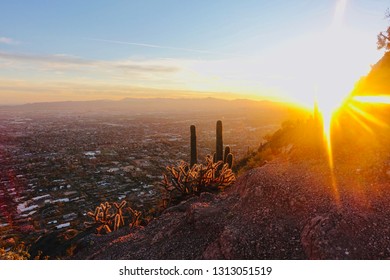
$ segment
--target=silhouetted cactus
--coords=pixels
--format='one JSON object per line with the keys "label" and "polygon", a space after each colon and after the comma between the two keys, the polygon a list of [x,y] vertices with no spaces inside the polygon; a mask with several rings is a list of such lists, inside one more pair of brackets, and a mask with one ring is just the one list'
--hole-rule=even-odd
{"label": "silhouetted cactus", "polygon": [[216,126],[216,162],[221,161],[223,161],[223,147],[222,130],[222,121],[218,120]]}
{"label": "silhouetted cactus", "polygon": [[231,150],[229,146],[226,146],[225,148],[223,161],[225,162],[223,163],[226,163],[228,154],[231,153]]}
{"label": "silhouetted cactus", "polygon": [[195,164],[197,164],[197,154],[196,137],[196,129],[195,125],[191,125],[190,129],[191,137],[190,143],[191,147],[190,160],[190,167],[191,167]]}
{"label": "silhouetted cactus", "polygon": [[227,146],[225,147],[224,156],[224,161],[223,159],[224,164],[228,164],[228,168],[230,168],[231,170],[233,163],[233,153],[232,155],[231,150],[229,146]]}
{"label": "silhouetted cactus", "polygon": [[[216,152],[213,154],[212,159],[213,163],[217,163],[220,161],[224,163],[230,163],[228,168],[231,168],[233,160],[232,155],[230,160],[227,159],[228,155],[231,154],[231,150],[229,146],[226,146],[224,152],[223,150],[223,146],[222,125],[222,121],[218,120],[216,124]],[[196,129],[195,125],[191,125],[190,128],[190,148],[191,146],[190,155],[190,165],[185,168],[190,168],[194,165],[197,164],[197,156]],[[221,163],[218,170],[222,170],[222,165]]]}
{"label": "silhouetted cactus", "polygon": [[226,157],[225,165],[226,164],[227,164],[229,169],[232,169],[233,163],[233,156],[230,152]]}
{"label": "silhouetted cactus", "polygon": [[209,191],[213,192],[221,190],[233,183],[235,180],[235,176],[231,169],[233,162],[233,156],[230,147],[227,145],[223,151],[222,127],[222,123],[219,119],[216,124],[216,151],[212,156],[210,155],[206,156],[206,164],[197,164],[197,158],[196,135],[196,129],[195,125],[190,125],[190,142],[191,146],[190,163],[183,161],[177,166],[167,166],[166,168],[169,174],[164,174],[161,184],[169,195],[169,197],[164,197],[163,201],[163,205],[167,206],[171,200],[192,195],[198,195],[202,192]]}

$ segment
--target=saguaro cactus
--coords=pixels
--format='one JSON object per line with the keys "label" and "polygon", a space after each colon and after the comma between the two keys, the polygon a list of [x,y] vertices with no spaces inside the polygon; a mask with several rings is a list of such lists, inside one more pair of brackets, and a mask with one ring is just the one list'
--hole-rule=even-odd
{"label": "saguaro cactus", "polygon": [[[223,148],[222,125],[222,121],[218,120],[216,124],[216,152],[214,153],[212,158],[214,163],[221,161],[225,164],[227,163],[229,168],[231,169],[233,164],[233,156],[230,147],[228,146],[225,147],[225,151]],[[195,125],[190,125],[190,145],[191,149],[190,154],[190,167],[191,167],[198,163],[197,160],[197,156],[196,133],[196,129]],[[220,164],[217,170],[217,175],[220,170],[222,170],[223,164]]]}
{"label": "saguaro cactus", "polygon": [[221,161],[223,161],[223,148],[222,131],[222,121],[218,120],[216,126],[216,162]]}
{"label": "saguaro cactus", "polygon": [[226,146],[225,148],[223,161],[225,162],[223,163],[226,163],[227,157],[230,152],[231,154],[231,150],[229,146]]}
{"label": "saguaro cactus", "polygon": [[226,163],[227,163],[230,170],[232,168],[233,164],[233,155],[230,153],[229,153],[226,158],[225,164]]}
{"label": "saguaro cactus", "polygon": [[197,155],[196,138],[196,129],[195,125],[191,125],[190,128],[191,137],[191,142],[190,147],[191,145],[190,158],[190,167],[191,167],[195,164],[197,164]]}
{"label": "saguaro cactus", "polygon": [[233,153],[232,155],[231,150],[229,146],[227,146],[225,147],[224,156],[224,161],[225,165],[227,163],[229,168],[231,169],[233,164]]}

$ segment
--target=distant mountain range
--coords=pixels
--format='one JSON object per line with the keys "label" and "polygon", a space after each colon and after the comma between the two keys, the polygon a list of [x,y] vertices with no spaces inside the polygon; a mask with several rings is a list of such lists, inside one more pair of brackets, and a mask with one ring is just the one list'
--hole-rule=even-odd
{"label": "distant mountain range", "polygon": [[166,98],[127,98],[118,101],[108,100],[82,101],[49,102],[37,103],[31,103],[22,105],[8,106],[0,106],[0,112],[10,112],[43,113],[48,114],[52,113],[91,114],[130,115],[144,115],[193,114],[240,115],[244,114],[277,115],[302,114],[304,110],[288,103],[283,103],[267,101],[254,101],[245,99],[229,100],[210,98],[188,99],[184,98],[180,99]]}

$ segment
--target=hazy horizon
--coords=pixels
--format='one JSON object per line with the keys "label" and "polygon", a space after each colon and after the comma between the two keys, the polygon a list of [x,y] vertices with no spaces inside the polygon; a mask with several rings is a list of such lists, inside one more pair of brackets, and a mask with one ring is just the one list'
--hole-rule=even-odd
{"label": "hazy horizon", "polygon": [[[211,94],[207,95],[207,92],[190,92],[186,95],[153,95],[149,96],[135,95],[131,95],[125,96],[118,98],[113,98],[85,99],[62,99],[54,100],[32,101],[24,101],[9,103],[2,103],[1,104],[2,100],[0,100],[0,106],[16,106],[33,104],[46,103],[55,103],[78,102],[100,102],[104,101],[111,102],[117,102],[129,100],[154,100],[158,99],[175,100],[206,100],[208,99],[226,101],[239,101],[241,100],[253,102],[261,102],[284,103],[291,103],[282,99],[278,99],[271,97],[263,97],[243,96],[231,94],[230,93],[225,95],[219,94]],[[293,106],[301,106],[303,105],[297,104],[290,104]]]}

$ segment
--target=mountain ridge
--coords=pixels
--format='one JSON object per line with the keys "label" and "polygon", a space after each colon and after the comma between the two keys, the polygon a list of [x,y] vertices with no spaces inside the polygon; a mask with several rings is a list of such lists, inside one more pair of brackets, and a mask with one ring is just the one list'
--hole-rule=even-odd
{"label": "mountain ridge", "polygon": [[292,116],[307,114],[306,110],[293,104],[263,100],[264,101],[257,101],[246,99],[229,100],[214,98],[144,98],[126,98],[121,100],[109,100],[75,101],[49,102],[28,103],[22,105],[4,106],[0,106],[0,113],[9,114],[21,113],[36,114],[49,114],[96,115],[120,115],[143,116],[159,115],[161,117],[167,117],[178,114],[189,115],[206,116],[213,115],[213,118],[222,118],[227,115],[233,115],[238,117],[240,115],[250,115],[259,118],[258,116],[277,119],[279,122]]}

